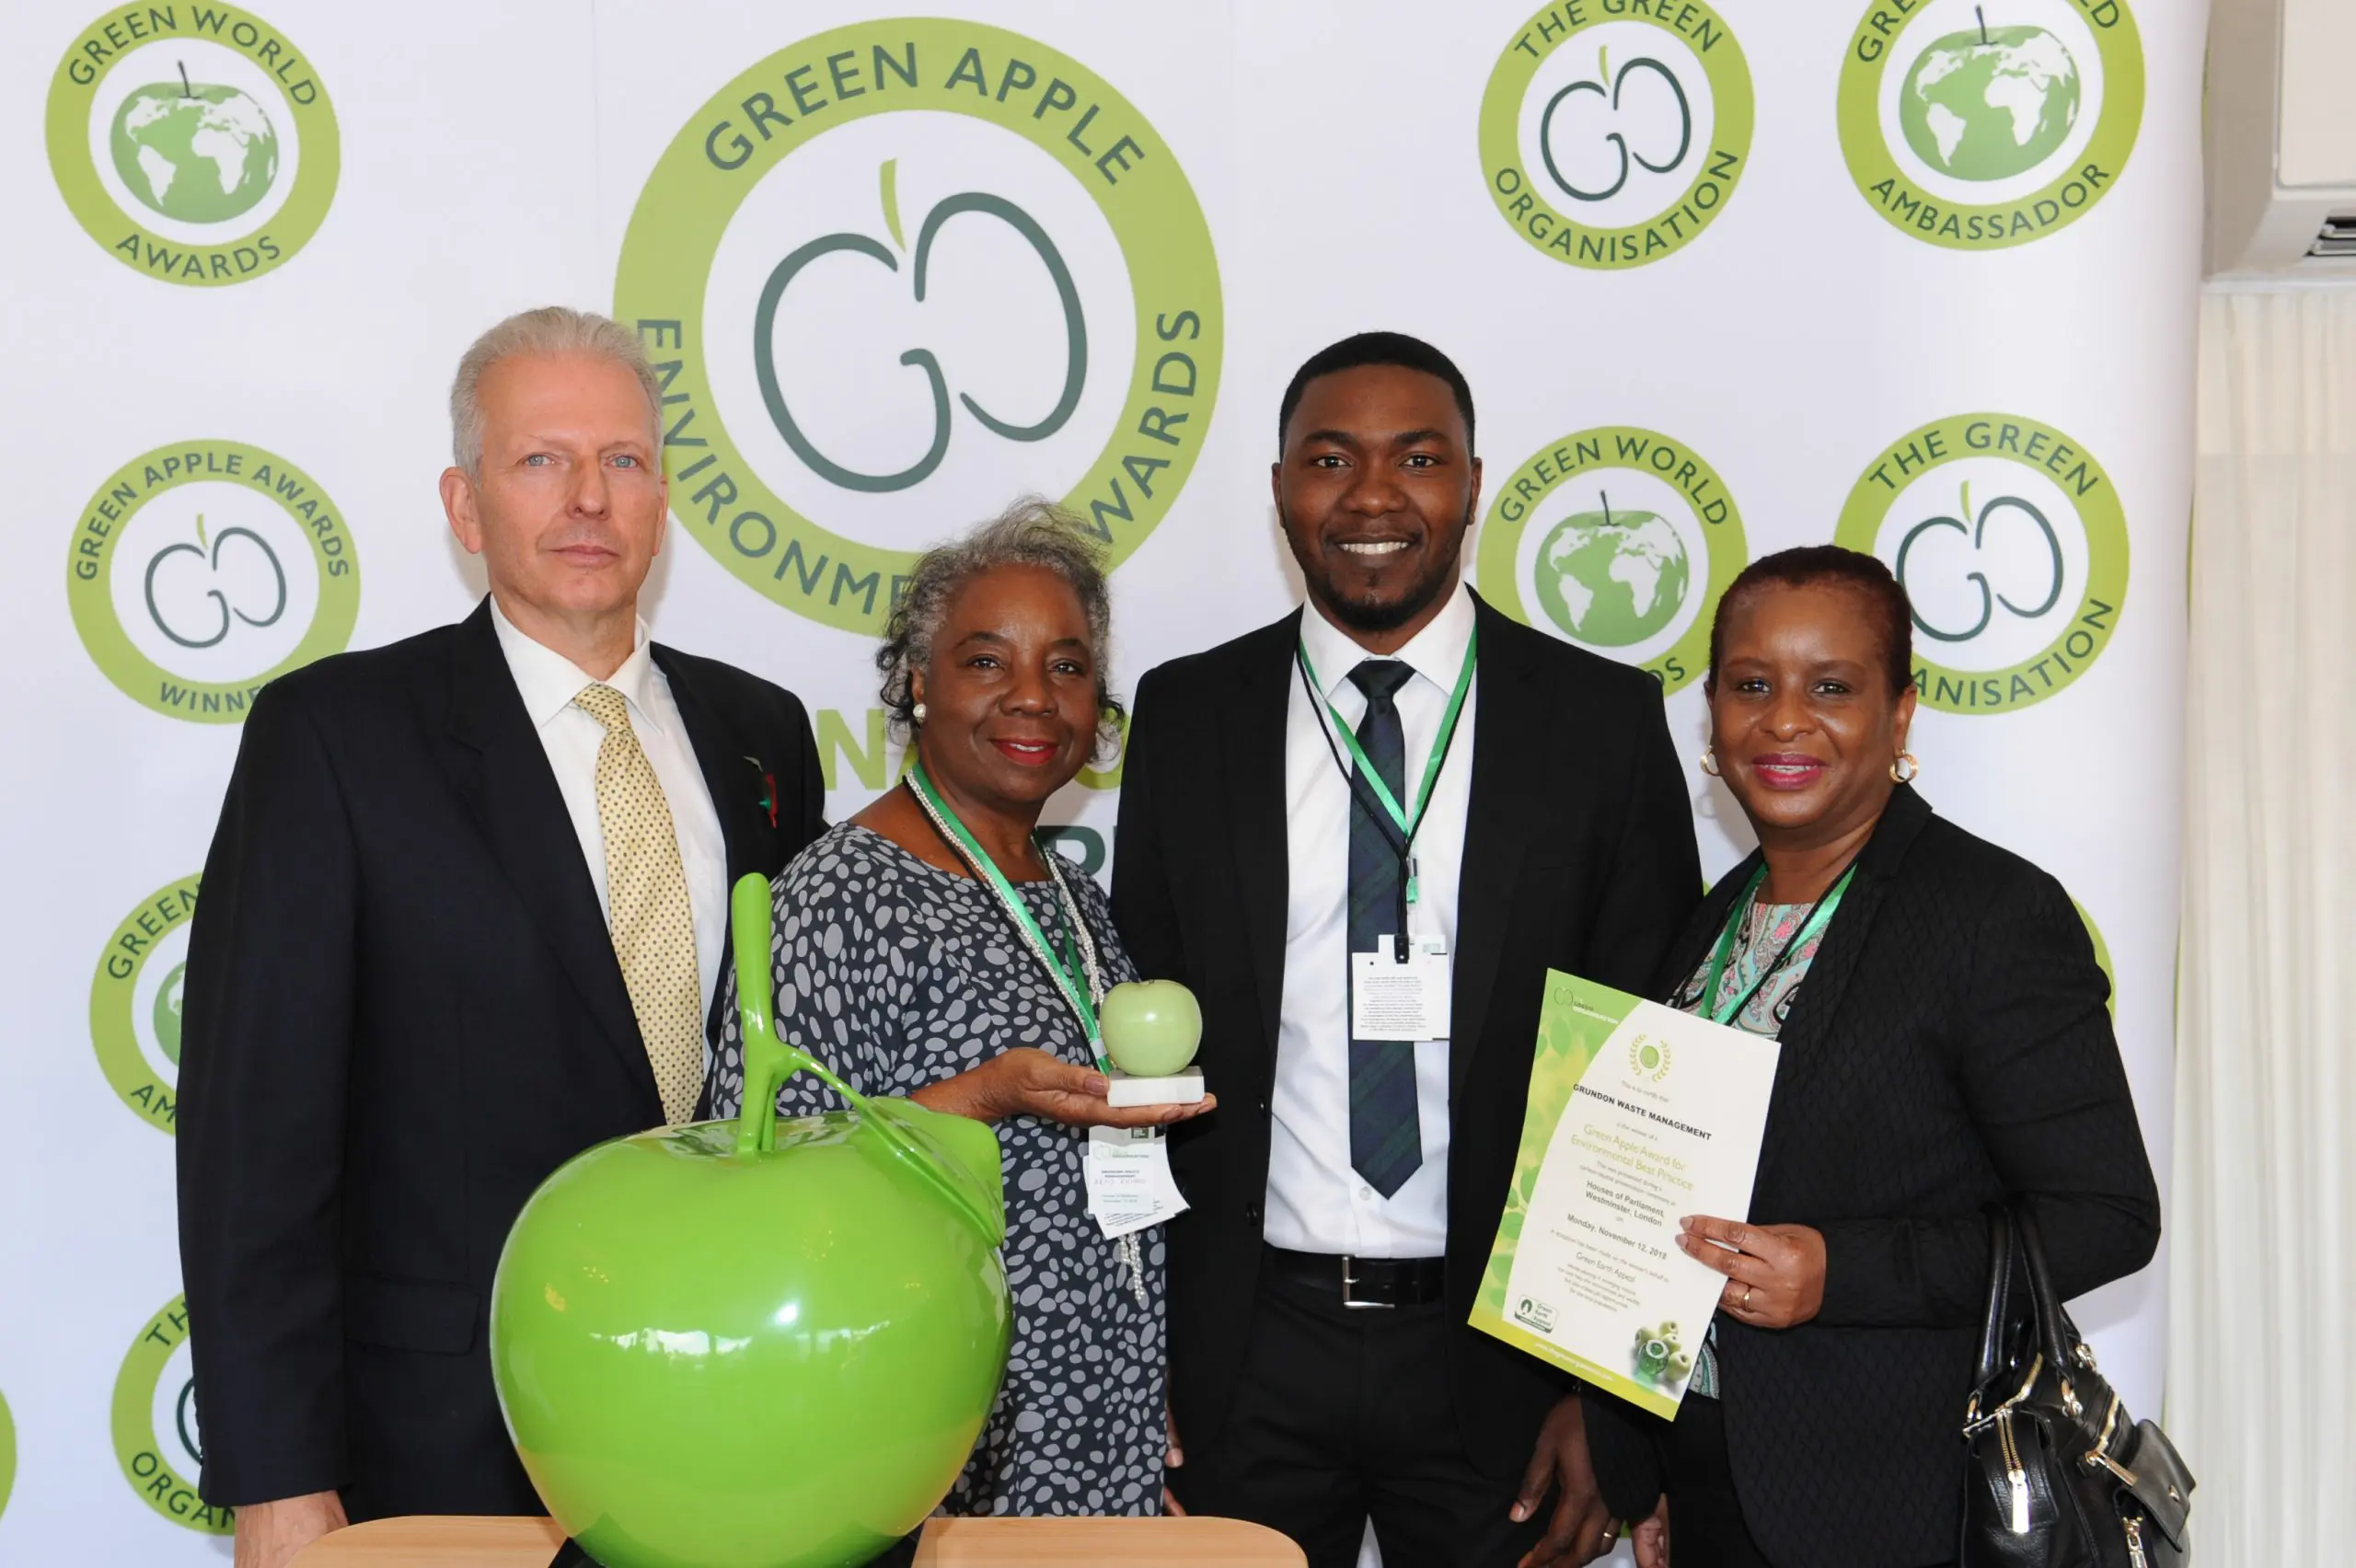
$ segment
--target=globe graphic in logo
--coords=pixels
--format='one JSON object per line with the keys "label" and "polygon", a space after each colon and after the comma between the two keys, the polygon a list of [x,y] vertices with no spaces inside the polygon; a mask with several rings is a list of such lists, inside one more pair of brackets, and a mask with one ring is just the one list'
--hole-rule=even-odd
{"label": "globe graphic in logo", "polygon": [[1940,37],[1921,54],[1908,73],[1899,98],[1900,126],[1910,147],[1928,167],[1964,181],[1993,181],[2026,173],[2058,150],[2076,121],[2081,105],[2081,83],[2077,64],[2058,36],[2034,26],[1986,27]]}
{"label": "globe graphic in logo", "polygon": [[183,987],[186,966],[184,963],[175,966],[159,989],[153,1006],[151,1022],[157,1044],[168,1060],[177,1067],[180,1059]]}
{"label": "globe graphic in logo", "polygon": [[268,192],[280,166],[278,135],[260,103],[237,87],[182,82],[142,86],[124,99],[113,121],[110,141],[116,170],[133,195],[156,213],[179,221],[201,224],[225,222],[251,210]]}
{"label": "globe graphic in logo", "polygon": [[1691,561],[1683,540],[1666,519],[1648,512],[1612,512],[1606,498],[1600,511],[1575,513],[1555,525],[1540,546],[1535,572],[1535,596],[1545,614],[1564,633],[1587,645],[1623,648],[1641,642],[1668,628],[1685,598],[1691,580]]}

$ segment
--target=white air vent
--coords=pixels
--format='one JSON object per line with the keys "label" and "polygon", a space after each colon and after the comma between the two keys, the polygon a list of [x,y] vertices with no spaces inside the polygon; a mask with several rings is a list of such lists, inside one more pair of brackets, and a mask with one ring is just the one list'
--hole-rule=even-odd
{"label": "white air vent", "polygon": [[2347,84],[2356,66],[2356,4],[2350,0],[2212,0],[2206,100],[2207,264],[2212,275],[2356,275],[2356,121]]}

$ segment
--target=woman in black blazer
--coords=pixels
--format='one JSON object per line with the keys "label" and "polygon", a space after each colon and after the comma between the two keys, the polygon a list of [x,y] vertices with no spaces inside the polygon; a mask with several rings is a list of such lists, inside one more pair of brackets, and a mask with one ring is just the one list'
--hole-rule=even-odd
{"label": "woman in black blazer", "polygon": [[[1958,1547],[1962,1418],[1986,1287],[1985,1203],[2012,1194],[2029,1199],[2064,1296],[2131,1274],[2153,1256],[2160,1228],[2157,1195],[2107,1009],[2108,986],[2073,903],[2050,874],[1937,817],[1912,788],[1910,610],[1902,589],[1873,557],[1819,546],[1762,558],[1723,596],[1712,639],[1710,772],[1724,778],[1762,847],[1719,882],[1673,952],[1656,994],[1782,1044],[1749,1223],[1695,1216],[1680,1239],[1688,1253],[1727,1275],[1708,1348],[1673,1425],[1605,1397],[1583,1401],[1599,1486],[1618,1516],[1644,1520],[1665,1493],[1669,1550],[1677,1567],[1902,1568],[1952,1562]],[[1639,1557],[1657,1560],[1657,1540],[1640,1527]]]}

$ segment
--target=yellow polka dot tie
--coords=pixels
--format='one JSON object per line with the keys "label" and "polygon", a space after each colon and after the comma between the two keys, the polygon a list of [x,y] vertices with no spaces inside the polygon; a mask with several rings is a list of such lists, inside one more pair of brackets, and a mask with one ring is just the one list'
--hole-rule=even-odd
{"label": "yellow polka dot tie", "polygon": [[605,728],[595,770],[596,797],[605,848],[609,929],[669,1124],[685,1124],[694,1113],[704,1066],[700,981],[690,899],[671,815],[659,778],[638,742],[622,694],[608,686],[593,683],[572,699]]}

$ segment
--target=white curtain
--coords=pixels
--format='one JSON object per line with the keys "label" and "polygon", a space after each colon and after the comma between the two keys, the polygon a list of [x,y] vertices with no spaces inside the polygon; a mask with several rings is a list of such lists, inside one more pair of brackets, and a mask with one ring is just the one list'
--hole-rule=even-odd
{"label": "white curtain", "polygon": [[2356,1495],[2356,840],[2348,821],[2356,799],[2356,288],[2212,294],[2202,304],[2188,690],[2188,827],[2180,970],[2167,1424],[2200,1482],[2192,1518],[2200,1568],[2272,1568],[2356,1562],[2350,1520]]}

